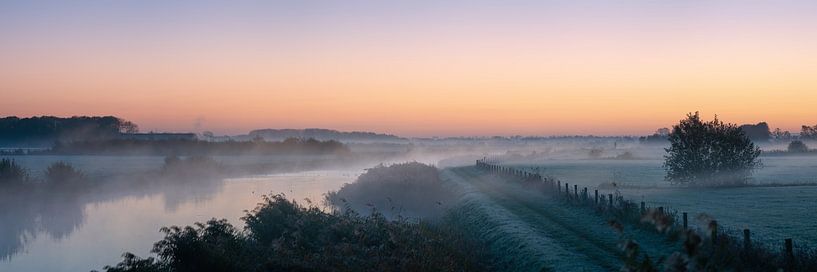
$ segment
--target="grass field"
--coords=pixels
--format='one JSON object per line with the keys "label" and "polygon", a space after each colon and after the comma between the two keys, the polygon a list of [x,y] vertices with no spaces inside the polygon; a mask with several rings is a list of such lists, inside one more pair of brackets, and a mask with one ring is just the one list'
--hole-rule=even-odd
{"label": "grass field", "polygon": [[[537,162],[529,164],[514,164],[513,167],[541,173],[571,184],[577,184],[590,190],[598,189],[604,193],[612,193],[617,190],[628,199],[638,202],[643,201],[649,206],[662,206],[682,212],[689,212],[691,221],[696,215],[703,213],[714,217],[727,229],[737,233],[746,228],[752,230],[754,240],[768,243],[774,248],[782,248],[784,238],[793,238],[796,246],[817,246],[817,218],[813,215],[817,207],[817,186],[781,186],[788,185],[810,183],[817,183],[817,159],[805,157],[763,157],[764,167],[756,171],[750,187],[732,188],[686,188],[670,184],[663,180],[664,172],[660,160],[554,160]],[[613,182],[618,186],[612,187]]]}

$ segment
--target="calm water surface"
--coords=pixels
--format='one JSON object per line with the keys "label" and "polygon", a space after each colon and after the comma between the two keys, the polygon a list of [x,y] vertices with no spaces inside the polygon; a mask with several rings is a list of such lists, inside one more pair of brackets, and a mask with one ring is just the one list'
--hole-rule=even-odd
{"label": "calm water surface", "polygon": [[[233,225],[242,226],[240,219],[244,214],[243,210],[252,210],[263,194],[280,193],[303,204],[307,198],[318,204],[323,198],[323,194],[355,179],[360,172],[350,171],[315,171],[298,173],[218,180],[185,182],[178,184],[122,185],[57,192],[46,191],[19,193],[9,190],[0,193],[4,207],[0,211],[0,271],[87,271],[118,263],[122,253],[128,251],[144,257],[148,255],[153,243],[164,237],[159,231],[162,226],[179,225],[188,225],[214,218],[227,218]],[[151,164],[158,158],[130,158]]]}

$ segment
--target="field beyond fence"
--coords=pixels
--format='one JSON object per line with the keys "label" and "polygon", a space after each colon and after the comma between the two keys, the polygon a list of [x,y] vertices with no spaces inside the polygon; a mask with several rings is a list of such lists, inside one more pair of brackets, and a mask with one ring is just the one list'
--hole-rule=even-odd
{"label": "field beyond fence", "polygon": [[[650,207],[644,202],[637,203],[624,198],[618,191],[607,191],[572,185],[554,178],[502,165],[496,162],[483,159],[476,161],[476,167],[493,175],[498,175],[509,181],[515,181],[562,200],[565,204],[580,208],[587,208],[605,216],[640,227],[648,228],[667,235],[671,239],[676,239],[685,233],[695,233],[707,239],[708,246],[714,254],[731,258],[728,262],[737,266],[737,270],[764,271],[782,269],[786,271],[817,271],[817,258],[814,250],[804,247],[797,247],[792,238],[785,238],[777,244],[752,241],[752,231],[748,228],[736,231],[720,226],[714,218],[703,218],[709,221],[705,230],[690,225],[691,214],[686,211],[677,211],[664,206]],[[660,256],[650,256],[654,259]]]}

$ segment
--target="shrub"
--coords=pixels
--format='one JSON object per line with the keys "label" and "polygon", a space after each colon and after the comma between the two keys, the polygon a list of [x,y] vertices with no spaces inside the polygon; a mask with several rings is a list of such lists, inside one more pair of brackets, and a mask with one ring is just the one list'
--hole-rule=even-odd
{"label": "shrub", "polygon": [[76,169],[71,165],[67,163],[63,162],[55,162],[48,167],[45,171],[45,175],[46,181],[56,183],[74,182],[82,180],[85,178],[85,175],[80,171]]}
{"label": "shrub", "polygon": [[630,151],[626,151],[626,152],[619,154],[615,157],[615,159],[624,160],[631,160],[636,159],[635,155],[631,152]]}
{"label": "shrub", "polygon": [[374,208],[378,209],[388,217],[392,218],[396,216],[432,218],[439,217],[444,212],[446,205],[453,197],[447,189],[443,187],[437,167],[415,162],[396,164],[387,167],[382,165],[369,169],[353,183],[344,185],[336,192],[330,192],[326,198],[327,202],[339,208],[353,208],[356,212],[366,214]]}
{"label": "shrub", "polygon": [[733,124],[725,124],[716,118],[712,121],[706,122],[701,120],[698,112],[694,114],[688,114],[686,119],[680,121],[679,125],[674,125],[672,131],[669,136],[670,146],[666,151],[664,166],[667,170],[666,179],[675,182],[707,186],[718,185],[738,185],[745,184],[755,168],[761,165],[758,157],[761,152],[744,133],[740,128]]}
{"label": "shrub", "polygon": [[804,143],[801,141],[792,141],[788,146],[787,151],[793,153],[804,153],[809,151],[808,146]]}
{"label": "shrub", "polygon": [[588,156],[591,158],[600,158],[604,152],[604,150],[600,148],[593,148],[588,152]]}
{"label": "shrub", "polygon": [[25,169],[18,165],[14,160],[10,159],[2,159],[0,162],[0,183],[22,182],[28,179],[28,175]]}
{"label": "shrub", "polygon": [[163,174],[168,175],[190,177],[213,176],[219,173],[223,168],[221,164],[209,157],[203,156],[193,156],[182,159],[176,156],[169,156],[165,158],[162,170]]}
{"label": "shrub", "polygon": [[131,253],[126,253],[122,255],[123,261],[118,264],[114,266],[106,266],[105,269],[106,272],[161,272],[167,271],[171,270],[151,257],[147,258],[140,258]]}
{"label": "shrub", "polygon": [[231,225],[224,219],[219,220],[211,219],[206,224],[198,223],[194,226],[180,227],[165,227],[160,230],[165,233],[165,238],[155,244],[152,252],[156,253],[160,259],[167,260],[168,267],[175,271],[251,271],[254,264],[244,257],[249,256],[245,253],[248,249],[244,244],[244,237]]}
{"label": "shrub", "polygon": [[211,220],[204,224],[199,223],[194,226],[162,228],[165,238],[154,245],[153,252],[157,254],[157,258],[139,258],[127,253],[121,263],[103,268],[108,272],[163,271],[185,272],[190,271],[478,271],[487,269],[482,252],[487,252],[476,243],[447,225],[388,220],[377,212],[369,216],[362,216],[351,211],[343,213],[326,213],[315,207],[304,207],[287,200],[281,195],[265,196],[262,202],[242,219],[247,223],[244,231],[239,231],[224,220]]}

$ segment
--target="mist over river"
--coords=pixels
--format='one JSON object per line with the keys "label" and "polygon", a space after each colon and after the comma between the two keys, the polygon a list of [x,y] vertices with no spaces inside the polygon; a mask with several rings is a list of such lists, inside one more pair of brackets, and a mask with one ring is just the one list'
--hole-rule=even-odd
{"label": "mist over river", "polygon": [[[3,206],[0,216],[0,271],[88,271],[119,262],[123,252],[131,252],[140,256],[149,256],[153,243],[163,238],[160,227],[176,225],[185,226],[215,218],[225,218],[238,227],[244,226],[239,218],[245,215],[244,211],[253,209],[264,194],[282,194],[305,205],[308,199],[315,205],[321,205],[325,193],[354,180],[361,171],[327,170],[251,176],[236,178],[205,178],[175,183],[112,182],[88,187],[55,191],[40,188],[34,192],[17,188],[3,188],[0,192],[0,202]],[[67,160],[83,169],[97,169],[89,171],[90,175],[103,176],[116,172],[131,173],[161,167],[162,157],[120,157],[112,161],[110,157],[88,157],[58,158],[51,156],[29,156],[17,161],[35,171],[55,159]]]}

